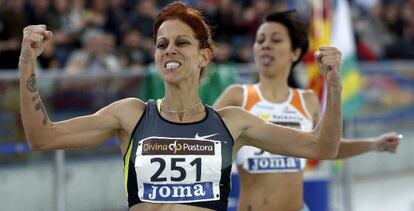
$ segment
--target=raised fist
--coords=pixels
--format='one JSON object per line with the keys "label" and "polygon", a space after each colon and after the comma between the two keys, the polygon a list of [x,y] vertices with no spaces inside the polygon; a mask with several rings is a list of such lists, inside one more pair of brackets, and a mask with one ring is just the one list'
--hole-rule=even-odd
{"label": "raised fist", "polygon": [[337,48],[333,47],[320,47],[319,51],[315,51],[315,56],[317,63],[318,66],[321,73],[329,85],[339,88],[343,87],[342,86],[340,68],[342,58],[342,54]]}
{"label": "raised fist", "polygon": [[52,36],[53,35],[51,31],[48,31],[46,25],[32,25],[25,27],[23,31],[23,37],[20,56],[19,62],[25,62],[29,63],[34,61],[43,51],[47,43]]}

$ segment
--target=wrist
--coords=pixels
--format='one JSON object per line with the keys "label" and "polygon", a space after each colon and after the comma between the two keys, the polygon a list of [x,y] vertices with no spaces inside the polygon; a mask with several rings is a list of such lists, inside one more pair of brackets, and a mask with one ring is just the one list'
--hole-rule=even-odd
{"label": "wrist", "polygon": [[370,151],[380,151],[378,144],[378,140],[377,140],[373,138],[368,141],[370,147]]}
{"label": "wrist", "polygon": [[342,83],[328,82],[327,85],[328,89],[335,92],[341,92],[342,90]]}
{"label": "wrist", "polygon": [[36,60],[36,58],[25,58],[21,56],[19,57],[19,61],[18,65],[19,67],[21,66],[25,66],[34,65]]}

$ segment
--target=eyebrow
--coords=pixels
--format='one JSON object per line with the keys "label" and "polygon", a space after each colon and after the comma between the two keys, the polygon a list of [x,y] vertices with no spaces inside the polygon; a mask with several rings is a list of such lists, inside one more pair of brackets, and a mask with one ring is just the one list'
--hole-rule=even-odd
{"label": "eyebrow", "polygon": [[[272,36],[283,34],[281,33],[283,32],[273,32],[269,35]],[[262,33],[264,32],[260,33],[259,32],[258,36],[266,36],[266,33]]]}
{"label": "eyebrow", "polygon": [[[175,37],[178,38],[187,38],[191,40],[195,40],[194,39],[192,36],[186,35],[179,35]],[[168,40],[165,36],[162,36],[158,38],[157,41],[165,39]]]}
{"label": "eyebrow", "polygon": [[188,38],[192,40],[195,39],[191,36],[187,35],[180,35],[176,37],[179,38]]}

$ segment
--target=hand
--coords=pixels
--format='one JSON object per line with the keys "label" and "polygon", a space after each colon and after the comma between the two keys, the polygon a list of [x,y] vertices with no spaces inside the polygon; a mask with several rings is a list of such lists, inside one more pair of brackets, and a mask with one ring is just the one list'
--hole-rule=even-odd
{"label": "hand", "polygon": [[25,27],[23,31],[23,37],[20,56],[19,61],[19,63],[30,63],[34,61],[43,51],[45,47],[45,46],[52,36],[52,32],[48,31],[46,25],[32,25]]}
{"label": "hand", "polygon": [[321,73],[324,77],[327,82],[328,86],[332,86],[338,88],[342,88],[342,85],[340,69],[342,53],[336,48],[334,47],[320,47],[319,51],[316,51],[314,55],[316,59],[318,67]]}
{"label": "hand", "polygon": [[394,132],[390,132],[392,133],[387,133],[383,134],[375,139],[373,143],[374,144],[374,148],[376,151],[383,152],[388,152],[395,153],[400,142],[401,137]]}

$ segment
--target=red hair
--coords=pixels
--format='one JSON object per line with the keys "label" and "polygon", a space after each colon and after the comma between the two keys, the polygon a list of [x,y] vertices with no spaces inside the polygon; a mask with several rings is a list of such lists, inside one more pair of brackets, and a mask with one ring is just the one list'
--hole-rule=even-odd
{"label": "red hair", "polygon": [[178,19],[182,21],[191,27],[195,34],[195,36],[200,43],[200,49],[209,48],[213,53],[213,45],[214,47],[213,41],[211,37],[211,29],[206,23],[201,13],[197,10],[188,7],[183,3],[179,2],[175,2],[170,4],[163,9],[156,18],[153,29],[154,42],[156,42],[157,33],[159,28],[164,21],[174,19]]}

